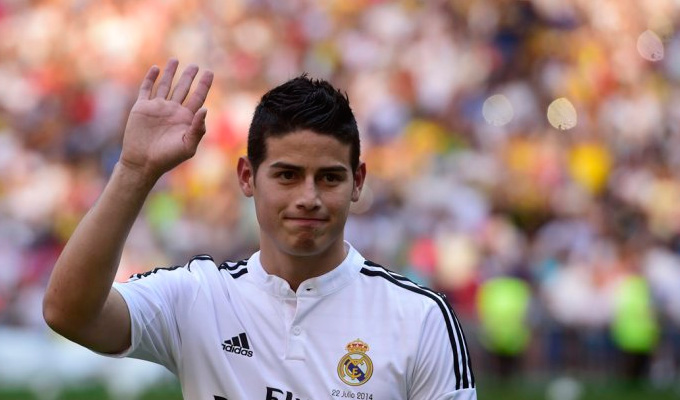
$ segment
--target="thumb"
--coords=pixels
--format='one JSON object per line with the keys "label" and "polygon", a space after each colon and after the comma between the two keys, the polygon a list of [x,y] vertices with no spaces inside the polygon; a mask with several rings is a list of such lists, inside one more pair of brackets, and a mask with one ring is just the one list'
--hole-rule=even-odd
{"label": "thumb", "polygon": [[191,149],[195,151],[200,141],[206,132],[206,124],[207,108],[201,108],[196,112],[194,116],[190,127],[188,131],[184,137],[185,142]]}

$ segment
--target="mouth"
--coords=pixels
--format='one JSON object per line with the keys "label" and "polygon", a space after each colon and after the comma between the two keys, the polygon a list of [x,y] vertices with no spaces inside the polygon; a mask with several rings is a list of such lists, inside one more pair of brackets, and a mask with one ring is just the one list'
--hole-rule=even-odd
{"label": "mouth", "polygon": [[286,217],[285,220],[291,223],[299,226],[303,226],[314,227],[325,224],[329,219],[321,218],[299,217]]}

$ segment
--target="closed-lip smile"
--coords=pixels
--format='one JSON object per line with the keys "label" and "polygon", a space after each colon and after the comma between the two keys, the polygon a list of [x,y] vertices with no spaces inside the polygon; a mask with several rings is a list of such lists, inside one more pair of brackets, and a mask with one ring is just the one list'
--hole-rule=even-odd
{"label": "closed-lip smile", "polygon": [[328,220],[327,218],[309,217],[284,217],[285,220],[289,220],[295,222],[295,223],[306,224],[318,224],[323,222],[327,222]]}

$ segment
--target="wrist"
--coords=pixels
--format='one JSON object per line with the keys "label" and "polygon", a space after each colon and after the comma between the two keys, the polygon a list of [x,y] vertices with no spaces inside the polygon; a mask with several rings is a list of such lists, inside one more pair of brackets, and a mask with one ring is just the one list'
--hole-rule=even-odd
{"label": "wrist", "polygon": [[160,175],[148,171],[143,168],[132,165],[120,160],[116,164],[113,173],[114,177],[118,178],[136,188],[149,190],[153,187],[160,177]]}

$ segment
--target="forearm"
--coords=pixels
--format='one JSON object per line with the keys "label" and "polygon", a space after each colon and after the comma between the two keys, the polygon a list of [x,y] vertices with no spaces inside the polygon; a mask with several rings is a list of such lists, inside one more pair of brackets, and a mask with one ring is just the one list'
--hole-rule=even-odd
{"label": "forearm", "polygon": [[95,320],[101,311],[108,296],[117,270],[124,244],[131,228],[138,215],[149,192],[155,183],[155,179],[143,176],[119,163],[98,201],[82,220],[66,245],[55,265],[44,299],[44,312],[46,320],[56,330],[72,329],[76,330],[84,328]]}

